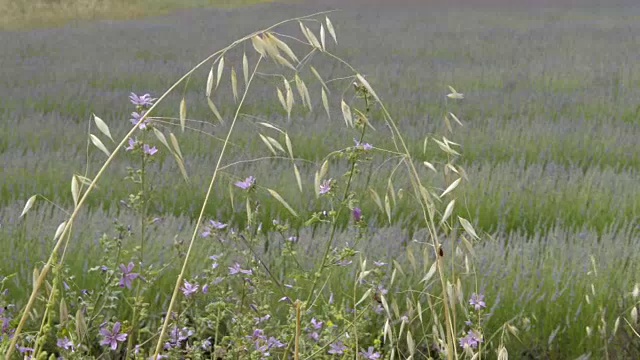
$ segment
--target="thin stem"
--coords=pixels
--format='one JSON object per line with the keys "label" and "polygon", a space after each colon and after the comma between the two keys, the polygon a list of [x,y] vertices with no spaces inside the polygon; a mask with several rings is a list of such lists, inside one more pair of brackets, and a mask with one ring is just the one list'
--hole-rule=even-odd
{"label": "thin stem", "polygon": [[[182,269],[177,279],[167,313],[170,314],[174,306],[177,299],[179,289],[182,282],[193,246],[198,234],[199,226],[202,222],[207,205],[212,192],[214,184],[218,174],[220,165],[225,154],[226,148],[238,118],[240,111],[245,100],[249,89],[257,69],[263,58],[260,56],[252,73],[250,78],[245,87],[242,98],[237,108],[232,122],[216,164],[199,216],[183,263]],[[170,316],[166,316],[154,353],[153,359],[157,359],[159,353],[163,346],[162,342],[166,332],[170,318]]]}

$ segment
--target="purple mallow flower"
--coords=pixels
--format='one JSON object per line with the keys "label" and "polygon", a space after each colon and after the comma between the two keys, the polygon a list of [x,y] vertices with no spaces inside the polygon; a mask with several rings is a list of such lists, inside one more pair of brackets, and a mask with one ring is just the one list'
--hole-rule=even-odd
{"label": "purple mallow flower", "polygon": [[373,149],[373,146],[367,143],[362,143],[358,141],[358,140],[354,138],[355,146],[356,149],[359,149],[367,151]]}
{"label": "purple mallow flower", "polygon": [[475,331],[474,330],[470,330],[466,336],[460,339],[460,346],[464,349],[473,349],[477,348],[479,344],[483,341],[481,335]]}
{"label": "purple mallow flower", "polygon": [[324,195],[330,192],[332,187],[332,179],[327,179],[329,180],[323,180],[319,187],[319,193],[320,195]]}
{"label": "purple mallow flower", "polygon": [[197,292],[199,288],[199,285],[190,283],[189,282],[185,280],[183,285],[181,288],[181,290],[186,297],[189,297]]}
{"label": "purple mallow flower", "polygon": [[133,280],[134,280],[139,277],[139,273],[134,273],[132,272],[134,267],[135,266],[133,262],[131,262],[126,266],[123,264],[120,265],[120,269],[122,272],[122,277],[118,285],[122,288],[127,287],[125,288],[131,289]]}
{"label": "purple mallow flower", "polygon": [[241,268],[240,264],[236,262],[233,266],[229,267],[229,274],[231,275],[244,274],[248,275],[252,275],[252,270],[245,270]]}
{"label": "purple mallow flower", "polygon": [[64,338],[58,339],[56,344],[57,346],[58,347],[65,350],[72,350],[73,352],[74,347],[73,343],[69,338],[65,337]]}
{"label": "purple mallow flower", "polygon": [[381,354],[375,351],[374,347],[370,346],[367,351],[362,350],[360,353],[364,358],[364,359],[371,360],[376,360],[381,359]]}
{"label": "purple mallow flower", "polygon": [[359,207],[355,207],[352,212],[353,218],[355,222],[360,222],[362,218],[362,211]]}
{"label": "purple mallow flower", "polygon": [[486,304],[484,300],[484,296],[485,295],[473,293],[469,301],[470,305],[474,306],[475,310],[478,311],[486,307]]}
{"label": "purple mallow flower", "polygon": [[254,186],[256,178],[252,176],[248,176],[244,181],[239,181],[234,184],[236,186],[244,190],[248,190],[252,188]]}
{"label": "purple mallow flower", "polygon": [[129,97],[130,100],[133,105],[144,107],[152,106],[154,101],[158,99],[156,99],[151,97],[149,93],[139,96],[132,92]]}
{"label": "purple mallow flower", "polygon": [[137,138],[129,138],[128,141],[128,146],[126,147],[125,148],[126,151],[131,151],[135,149],[138,144]]}
{"label": "purple mallow flower", "polygon": [[124,342],[127,338],[127,334],[121,332],[121,322],[116,322],[113,327],[112,332],[103,327],[100,331],[100,335],[101,334],[103,338],[99,345],[110,347],[112,350],[116,350],[119,342]]}
{"label": "purple mallow flower", "polygon": [[[138,123],[143,116],[144,116],[145,112],[144,111],[139,113],[137,112],[133,112],[131,113],[132,119],[131,117],[130,122],[134,125],[138,124]],[[150,122],[148,118],[145,118],[139,126],[139,129],[144,130],[146,129]]]}
{"label": "purple mallow flower", "polygon": [[144,154],[151,156],[152,156],[158,152],[158,150],[155,146],[151,147],[147,144],[144,144],[143,146],[143,150]]}
{"label": "purple mallow flower", "polygon": [[332,355],[343,355],[345,350],[348,348],[340,341],[338,341],[338,342],[330,344],[330,349],[329,347],[328,353]]}
{"label": "purple mallow flower", "polygon": [[209,237],[214,231],[215,230],[220,230],[224,229],[229,225],[215,220],[210,220],[208,225],[204,225],[204,230],[201,235],[203,237]]}
{"label": "purple mallow flower", "polygon": [[321,321],[319,321],[314,318],[312,318],[311,321],[311,323],[314,329],[317,330],[321,330],[323,328],[323,324],[325,324]]}

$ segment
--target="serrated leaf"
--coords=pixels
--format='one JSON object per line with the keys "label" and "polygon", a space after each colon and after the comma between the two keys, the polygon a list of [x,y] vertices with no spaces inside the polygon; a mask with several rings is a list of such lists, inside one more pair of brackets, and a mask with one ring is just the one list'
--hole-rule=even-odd
{"label": "serrated leaf", "polygon": [[259,135],[261,139],[269,149],[274,155],[277,155],[277,153],[270,142],[269,141],[264,135],[260,134]]}
{"label": "serrated leaf", "polygon": [[63,232],[67,222],[65,221],[63,221],[58,227],[54,235],[54,241],[56,240],[61,236]]}
{"label": "serrated leaf", "polygon": [[343,116],[344,119],[347,126],[348,127],[353,127],[353,122],[350,108],[343,99],[341,103],[341,108]]}
{"label": "serrated leaf", "polygon": [[445,222],[450,216],[452,213],[455,203],[455,199],[449,202],[445,209],[445,211],[441,220],[441,224]]}
{"label": "serrated leaf", "polygon": [[302,183],[302,182],[299,170],[296,164],[294,164],[294,172],[298,186],[299,189],[301,193],[303,192]]}
{"label": "serrated leaf", "polygon": [[71,187],[72,196],[74,203],[74,205],[77,206],[79,197],[79,190],[80,192],[78,180],[76,176],[74,175],[72,176]]}
{"label": "serrated leaf", "polygon": [[323,86],[321,89],[321,95],[323,106],[330,121],[331,118],[328,100],[327,95]]}
{"label": "serrated leaf", "polygon": [[322,49],[326,51],[325,36],[325,30],[323,25],[321,23],[320,30],[320,40],[322,48]]}
{"label": "serrated leaf", "polygon": [[462,179],[460,178],[459,178],[456,180],[448,186],[446,190],[440,195],[440,198],[444,197],[444,196],[452,191],[458,186]]}
{"label": "serrated leaf", "polygon": [[216,117],[221,124],[224,124],[224,121],[217,108],[214,102],[209,98],[207,98],[208,105],[209,107]]}
{"label": "serrated leaf", "polygon": [[376,101],[380,102],[380,100],[375,92],[371,86],[368,82],[361,74],[357,74],[356,76],[359,81],[367,90],[376,100]]}
{"label": "serrated leaf", "polygon": [[238,98],[238,88],[236,71],[235,70],[233,66],[231,69],[231,79],[232,89],[234,100],[237,104]]}
{"label": "serrated leaf", "polygon": [[327,16],[325,19],[326,21],[327,29],[334,40],[334,41],[337,45],[337,39],[334,27],[331,21]]}
{"label": "serrated leaf", "polygon": [[246,54],[247,53],[243,53],[243,71],[244,81],[246,85],[247,87],[248,85],[249,77],[249,73],[248,60]]}
{"label": "serrated leaf", "polygon": [[218,65],[217,70],[216,85],[216,89],[217,89],[221,80],[224,68],[224,57],[221,57],[219,62]]}
{"label": "serrated leaf", "polygon": [[206,86],[206,96],[208,99],[211,95],[213,86],[214,78],[214,71],[213,66],[212,66],[208,74]]}
{"label": "serrated leaf", "polygon": [[428,168],[434,172],[437,173],[437,171],[435,167],[430,162],[426,161],[424,161],[423,164]]}
{"label": "serrated leaf", "polygon": [[22,218],[31,208],[35,202],[37,195],[32,195],[27,201],[24,208],[19,217]]}
{"label": "serrated leaf", "polygon": [[479,239],[479,237],[476,233],[473,227],[469,221],[459,216],[458,217],[458,218],[465,231],[473,237],[477,239]]}
{"label": "serrated leaf", "polygon": [[90,138],[92,142],[94,145],[95,146],[109,157],[110,155],[110,153],[105,146],[101,141],[99,138],[92,134],[90,134]]}
{"label": "serrated leaf", "polygon": [[434,262],[431,266],[429,270],[425,276],[421,281],[422,282],[427,282],[432,278],[435,273],[437,269],[437,262]]}
{"label": "serrated leaf", "polygon": [[287,150],[292,160],[293,160],[294,157],[292,149],[292,144],[290,138],[286,132],[285,135],[285,144],[287,148]]}
{"label": "serrated leaf", "polygon": [[294,217],[298,217],[298,215],[295,211],[276,191],[271,189],[267,189],[269,193],[285,207]]}
{"label": "serrated leaf", "polygon": [[94,118],[94,122],[95,122],[98,129],[113,142],[115,142],[114,141],[111,135],[108,125],[100,118],[94,114],[93,113]]}
{"label": "serrated leaf", "polygon": [[182,132],[186,131],[185,130],[186,124],[186,114],[187,110],[186,105],[186,101],[184,97],[183,97],[180,103],[179,116],[180,114],[180,124]]}
{"label": "serrated leaf", "polygon": [[172,144],[175,151],[175,154],[182,160],[183,158],[179,145],[178,141],[174,134],[172,133],[170,133],[170,140]]}

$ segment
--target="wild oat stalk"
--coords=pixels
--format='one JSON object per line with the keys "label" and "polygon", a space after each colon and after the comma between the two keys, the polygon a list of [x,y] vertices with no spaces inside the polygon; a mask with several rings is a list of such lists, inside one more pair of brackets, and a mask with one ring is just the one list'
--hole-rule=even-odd
{"label": "wild oat stalk", "polygon": [[[194,72],[213,59],[242,43],[253,38],[253,37],[266,32],[289,22],[300,21],[332,12],[333,11],[325,11],[301,17],[286,20],[264,29],[253,33],[235,41],[227,47],[212,54],[203,60],[186,73],[163,93],[157,100],[122,139],[110,154],[107,150],[108,157],[88,185],[86,190],[76,203],[72,212],[68,219],[59,226],[54,237],[55,244],[48,259],[36,280],[26,306],[21,310],[22,314],[19,321],[4,358],[9,359],[15,350],[23,328],[34,306],[39,292],[51,268],[55,265],[54,260],[63,243],[86,200],[109,167],[120,150],[125,147],[128,140],[137,130],[139,125],[143,123],[160,103],[177,87],[184,81],[188,79]],[[31,197],[25,206],[22,214],[26,213],[33,204],[35,197]],[[103,150],[104,146],[100,141],[96,143],[94,135],[91,139],[98,148]],[[166,322],[161,333],[166,332]],[[192,242],[196,235],[195,231]],[[179,282],[177,282],[177,287],[179,287]],[[171,299],[173,304],[175,299]]]}

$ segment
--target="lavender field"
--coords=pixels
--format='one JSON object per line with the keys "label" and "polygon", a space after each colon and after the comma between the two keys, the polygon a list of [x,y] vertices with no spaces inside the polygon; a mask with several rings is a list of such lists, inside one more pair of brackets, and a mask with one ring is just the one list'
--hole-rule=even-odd
{"label": "lavender field", "polygon": [[[106,121],[117,144],[132,127],[130,92],[158,97],[198,62],[241,37],[287,19],[338,8],[328,15],[338,34],[336,44],[327,33],[327,49],[361,71],[394,118],[417,164],[427,161],[440,168],[450,160],[430,137],[454,140],[461,155],[452,163],[464,169],[467,178],[458,185],[452,218],[467,218],[478,234],[471,251],[456,243],[463,228],[442,229],[444,255],[451,255],[452,286],[468,289],[452,296],[467,304],[472,293],[485,295],[475,326],[483,323],[479,349],[457,340],[457,358],[470,358],[477,349],[482,358],[504,358],[503,347],[513,359],[638,359],[640,355],[638,311],[640,272],[640,6],[623,2],[550,5],[538,1],[507,6],[498,2],[441,4],[403,1],[401,5],[353,0],[348,2],[326,1],[290,4],[272,3],[239,8],[207,8],[133,20],[90,20],[59,27],[0,31],[0,285],[1,356],[29,298],[33,283],[55,244],[51,236],[75,206],[70,184],[73,174],[95,174],[107,157],[88,140],[88,132],[99,135],[93,114]],[[190,298],[189,288],[181,288],[186,297],[180,311],[214,307],[206,321],[173,325],[190,335],[179,335],[166,352],[170,358],[266,358],[253,331],[254,353],[211,352],[201,357],[187,357],[190,347],[204,347],[203,327],[216,347],[244,342],[266,313],[279,326],[293,321],[282,298],[305,300],[308,290],[328,293],[304,319],[315,320],[300,348],[306,358],[451,358],[451,350],[439,349],[439,296],[422,298],[429,291],[445,293],[440,283],[421,282],[434,262],[434,252],[408,176],[398,175],[389,181],[398,160],[386,162],[395,141],[379,107],[367,112],[376,131],[366,130],[366,141],[374,150],[359,164],[360,178],[353,182],[355,196],[340,203],[351,211],[337,214],[331,223],[320,218],[329,206],[299,184],[287,152],[264,161],[251,161],[272,156],[259,134],[281,135],[258,124],[261,120],[287,130],[302,182],[313,187],[314,174],[331,151],[353,147],[359,132],[345,128],[339,98],[355,100],[350,87],[340,87],[328,96],[334,104],[329,118],[320,99],[321,85],[309,69],[300,73],[312,94],[313,112],[295,107],[289,119],[272,84],[283,84],[267,70],[257,74],[256,86],[247,91],[247,101],[233,138],[225,142],[237,104],[230,90],[231,65],[243,85],[243,53],[256,55],[250,41],[224,57],[227,65],[216,102],[223,123],[211,112],[205,92],[210,64],[199,70],[154,110],[158,128],[175,134],[190,182],[185,182],[175,157],[156,140],[158,152],[144,167],[150,186],[143,189],[144,220],[136,219],[136,184],[122,180],[134,177],[135,162],[125,151],[112,163],[74,223],[64,267],[56,268],[50,282],[75,299],[64,304],[75,323],[66,328],[57,304],[52,317],[43,316],[45,298],[31,318],[21,349],[37,347],[70,359],[99,354],[103,359],[138,358],[135,342],[162,325],[177,277],[223,143],[228,145],[225,161],[205,210],[206,218],[222,221],[228,227],[208,223],[211,235],[199,237],[186,270],[200,286],[221,287],[205,295],[232,298],[242,289],[268,287],[259,299],[238,309],[253,314],[241,321],[221,319],[221,301]],[[137,266],[156,264],[146,275],[155,278],[134,296],[145,306],[117,303],[118,289],[106,294],[110,311],[129,319],[127,343],[116,338],[114,351],[96,352],[100,341],[84,340],[85,356],[54,340],[38,342],[34,334],[47,319],[52,338],[67,339],[81,348],[77,311],[98,305],[83,291],[103,281],[127,290],[127,270],[117,267],[135,257]],[[366,300],[372,314],[363,315],[362,326],[328,337],[329,325],[355,315],[364,290],[352,284],[365,256],[377,279],[362,281],[388,297],[390,305]],[[347,246],[336,254],[337,269],[320,285],[310,270],[292,281],[286,269],[316,263],[331,246]],[[236,182],[252,175],[260,189],[273,189],[297,211],[295,215],[275,197],[239,194]],[[234,286],[216,275],[217,253],[237,254],[219,262],[233,274],[251,271],[254,283]],[[308,61],[325,80],[344,76],[344,65],[315,56]],[[422,167],[418,175],[440,193],[451,184],[448,177]],[[272,358],[290,358],[284,329],[278,343],[269,342]],[[336,180],[353,170],[346,159],[330,166]],[[385,318],[395,325],[396,353],[389,353]],[[473,311],[460,310],[455,317],[459,337]],[[95,315],[93,327],[102,331],[118,317]],[[187,103],[188,132],[179,130],[181,98]],[[463,125],[450,132],[442,117],[451,111]],[[146,262],[136,245],[122,245],[128,238],[142,237]],[[41,195],[26,216],[20,217],[28,197]],[[300,36],[298,25],[286,24],[278,33]],[[465,95],[460,102],[447,97],[449,85]],[[266,282],[295,281],[282,292]],[[110,277],[100,272],[112,260]],[[402,314],[414,314],[411,321],[398,320]],[[344,305],[344,315],[332,307],[334,303]],[[358,254],[347,259],[345,248]],[[50,291],[55,301],[66,297]],[[253,238],[241,234],[250,227]],[[156,137],[139,135],[142,142]],[[443,212],[449,199],[438,204]]]}

